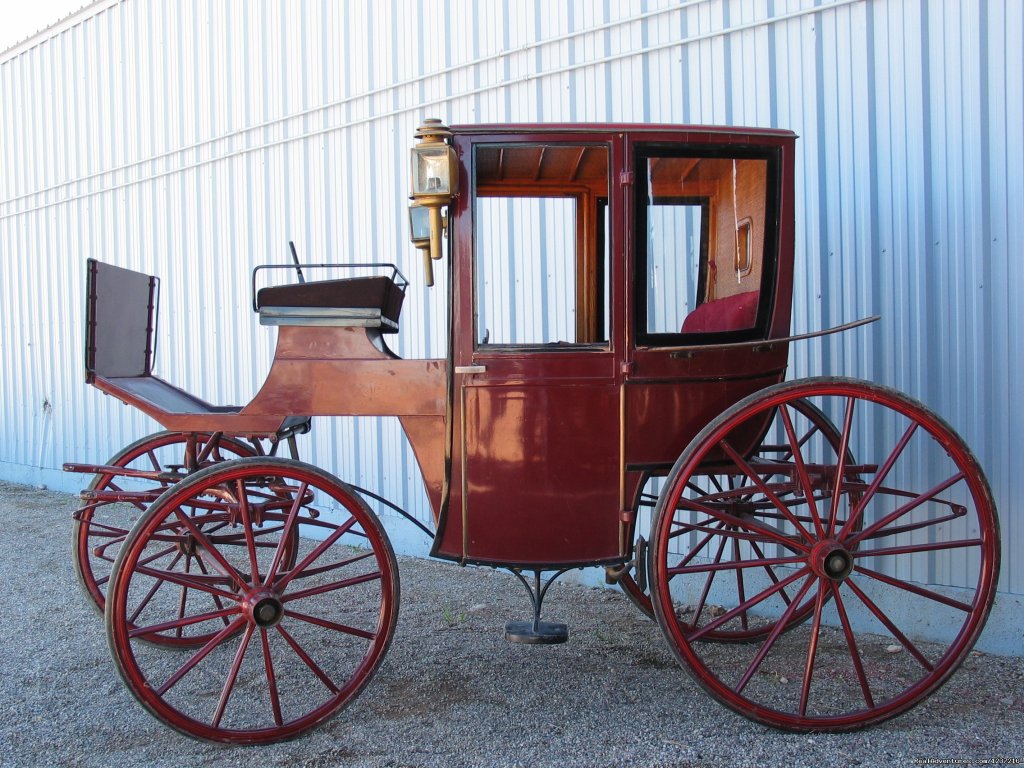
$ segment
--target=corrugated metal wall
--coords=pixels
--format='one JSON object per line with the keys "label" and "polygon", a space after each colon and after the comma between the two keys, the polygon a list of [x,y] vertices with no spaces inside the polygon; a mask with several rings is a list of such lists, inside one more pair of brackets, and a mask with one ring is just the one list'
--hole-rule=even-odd
{"label": "corrugated metal wall", "polygon": [[[1017,253],[1024,236],[1024,5],[1015,1],[701,0],[685,2],[402,0],[251,2],[104,0],[66,24],[0,56],[0,477],[72,489],[78,481],[58,472],[65,459],[98,461],[153,428],[152,422],[81,384],[84,260],[91,256],[163,276],[159,371],[183,387],[220,403],[248,401],[270,366],[273,332],[259,326],[249,309],[248,272],[256,263],[284,260],[289,238],[305,259],[394,260],[417,282],[419,256],[405,242],[406,151],[416,124],[426,115],[457,122],[554,121],[645,121],[780,126],[799,132],[795,331],[807,331],[877,312],[885,317],[876,327],[795,349],[791,375],[848,374],[891,384],[934,406],[962,432],[988,472],[1002,515],[1005,554],[1024,551],[1024,479],[1016,446],[1024,427],[1019,329],[1024,325],[1024,265]],[[305,446],[306,457],[427,517],[418,470],[393,419],[322,423]],[[414,285],[407,300],[397,352],[408,357],[443,355],[444,287],[429,292]],[[1024,566],[1004,555],[1002,620],[1024,624]],[[399,548],[422,551],[423,541],[412,535]]]}

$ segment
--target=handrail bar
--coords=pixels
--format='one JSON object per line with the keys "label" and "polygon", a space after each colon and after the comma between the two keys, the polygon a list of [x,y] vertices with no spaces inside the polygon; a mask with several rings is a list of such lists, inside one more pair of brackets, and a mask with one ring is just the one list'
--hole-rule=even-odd
{"label": "handrail bar", "polygon": [[663,347],[659,351],[669,351],[671,358],[689,358],[699,352],[708,351],[718,351],[734,349],[751,349],[756,352],[764,352],[771,351],[776,345],[826,336],[842,332],[873,323],[881,319],[881,315],[874,315],[866,318],[826,329],[787,337],[720,344],[677,346],[679,347]]}

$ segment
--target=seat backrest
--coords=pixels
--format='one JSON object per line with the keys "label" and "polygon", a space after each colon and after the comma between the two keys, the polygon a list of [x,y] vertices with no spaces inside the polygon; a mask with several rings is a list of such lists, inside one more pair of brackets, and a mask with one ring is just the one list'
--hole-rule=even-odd
{"label": "seat backrest", "polygon": [[153,363],[158,278],[152,276],[89,259],[87,263],[87,310],[85,356],[86,378],[89,383],[97,376],[105,378],[138,377],[151,375]]}
{"label": "seat backrest", "polygon": [[703,303],[686,316],[681,329],[683,333],[708,333],[747,329],[755,325],[758,304],[759,290],[740,293]]}

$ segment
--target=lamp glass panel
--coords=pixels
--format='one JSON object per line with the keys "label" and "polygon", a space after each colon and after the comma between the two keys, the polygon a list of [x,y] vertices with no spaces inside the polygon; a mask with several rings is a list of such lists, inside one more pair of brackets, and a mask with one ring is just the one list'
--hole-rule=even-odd
{"label": "lamp glass panel", "polygon": [[441,144],[436,146],[416,147],[412,148],[412,195],[451,195],[450,183],[449,146]]}
{"label": "lamp glass panel", "polygon": [[410,236],[413,242],[430,240],[430,208],[414,205],[409,207]]}

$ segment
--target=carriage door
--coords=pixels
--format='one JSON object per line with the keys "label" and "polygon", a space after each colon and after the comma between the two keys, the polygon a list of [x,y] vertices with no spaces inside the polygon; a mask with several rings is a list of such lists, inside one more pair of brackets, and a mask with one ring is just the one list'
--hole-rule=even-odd
{"label": "carriage door", "polygon": [[718,348],[723,345],[768,338],[773,321],[778,323],[778,337],[788,332],[788,288],[782,301],[776,301],[780,210],[780,155],[777,146],[717,144],[704,137],[704,143],[643,142],[633,146],[632,157],[635,168],[632,313],[629,329],[634,342],[626,387],[626,462],[629,469],[666,472],[692,438],[713,418],[734,402],[784,377],[786,345],[758,350],[751,347]]}
{"label": "carriage door", "polygon": [[463,513],[463,556],[470,561],[534,566],[609,561],[618,557],[619,408],[612,326],[609,184],[612,144],[600,135],[582,142],[578,134],[568,139],[553,135],[528,142],[478,136],[461,153],[473,185],[460,213],[456,278],[456,433],[461,439],[453,468],[453,500],[460,495],[461,510],[454,503],[448,516]]}

